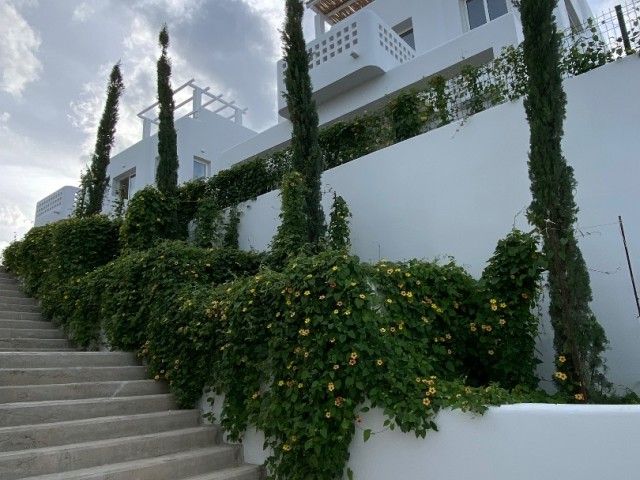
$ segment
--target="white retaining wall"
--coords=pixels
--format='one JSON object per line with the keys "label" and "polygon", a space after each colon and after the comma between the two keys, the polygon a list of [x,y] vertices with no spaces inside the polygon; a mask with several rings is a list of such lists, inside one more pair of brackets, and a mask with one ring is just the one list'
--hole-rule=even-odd
{"label": "white retaining wall", "polygon": [[[455,123],[366,156],[326,172],[323,177],[325,212],[329,212],[332,190],[345,197],[353,216],[351,225],[353,252],[367,261],[453,256],[474,275],[480,275],[498,240],[504,237],[514,225],[528,230],[523,211],[531,201],[527,168],[529,130],[521,100],[487,110],[460,123]],[[564,82],[569,102],[565,126],[564,153],[575,172],[578,183],[576,197],[579,208],[580,243],[591,274],[594,297],[592,308],[606,331],[612,347],[607,354],[611,381],[640,391],[640,326],[617,220],[622,215],[635,275],[640,277],[640,223],[636,208],[640,203],[640,168],[637,138],[640,104],[636,86],[640,73],[640,59],[634,56]],[[241,248],[267,249],[279,222],[280,203],[277,192],[271,192],[248,204],[240,225]],[[540,348],[547,363],[541,372],[549,379],[551,375],[551,329],[545,326]]]}

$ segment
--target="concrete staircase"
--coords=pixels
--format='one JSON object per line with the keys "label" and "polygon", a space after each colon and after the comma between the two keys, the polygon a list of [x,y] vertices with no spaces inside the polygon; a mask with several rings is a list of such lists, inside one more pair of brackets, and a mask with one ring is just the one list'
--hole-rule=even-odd
{"label": "concrete staircase", "polygon": [[131,354],[108,352],[81,352],[73,348],[55,326],[41,318],[36,302],[24,295],[17,281],[0,268],[0,480],[257,480],[262,478],[262,468],[242,463],[242,446],[220,443],[221,434],[217,427],[200,425],[200,412],[196,410],[178,410],[164,383],[147,379],[145,370]]}

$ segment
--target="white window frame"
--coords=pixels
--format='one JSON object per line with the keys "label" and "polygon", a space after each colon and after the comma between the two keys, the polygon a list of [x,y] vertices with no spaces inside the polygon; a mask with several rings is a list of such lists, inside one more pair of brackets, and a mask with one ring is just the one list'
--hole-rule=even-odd
{"label": "white window frame", "polygon": [[[460,0],[459,3],[465,31],[468,32],[472,30],[470,24],[467,6],[467,0]],[[486,21],[485,23],[475,28],[478,28],[489,23],[494,20],[490,19],[488,5],[487,0],[482,0],[484,8]],[[505,0],[507,11],[505,15],[513,12],[513,6],[511,0]]]}
{"label": "white window frame", "polygon": [[195,168],[193,168],[192,175],[192,179],[204,178],[208,178],[211,174],[211,162],[207,160],[200,157],[194,156],[193,159],[193,166],[195,167],[196,162],[197,163],[203,165],[205,168],[205,172],[204,176],[195,177]]}
{"label": "white window frame", "polygon": [[[114,179],[114,197],[118,199],[129,201],[137,191],[135,183],[136,177],[136,172],[135,168],[119,176]],[[124,198],[122,195],[123,188],[122,187],[126,181],[127,193],[127,198]],[[134,179],[133,189],[131,183],[132,179]]]}

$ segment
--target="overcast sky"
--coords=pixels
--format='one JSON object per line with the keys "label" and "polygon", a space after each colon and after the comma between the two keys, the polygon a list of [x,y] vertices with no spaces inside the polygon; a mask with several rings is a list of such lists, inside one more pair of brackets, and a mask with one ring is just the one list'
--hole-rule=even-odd
{"label": "overcast sky", "polygon": [[[121,61],[126,91],[120,102],[120,119],[117,129],[115,154],[141,138],[141,124],[135,113],[155,102],[155,66],[158,55],[157,34],[164,22],[168,25],[171,41],[169,50],[173,65],[172,83],[175,87],[194,77],[200,86],[211,86],[211,93],[224,94],[224,99],[234,99],[239,106],[249,108],[244,125],[259,131],[277,122],[275,62],[281,54],[278,29],[282,26],[284,0],[0,0],[0,195],[0,251],[15,237],[20,238],[32,225],[37,201],[65,185],[77,185],[82,168],[86,165],[95,140],[98,120],[102,112],[108,74],[114,63]],[[619,2],[612,0],[590,0],[595,14]],[[310,33],[312,20],[305,18],[305,30]]]}

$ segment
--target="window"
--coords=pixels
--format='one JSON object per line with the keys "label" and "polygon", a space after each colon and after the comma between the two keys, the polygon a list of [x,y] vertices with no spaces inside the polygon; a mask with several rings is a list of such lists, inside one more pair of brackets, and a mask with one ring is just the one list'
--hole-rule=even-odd
{"label": "window", "polygon": [[117,188],[116,196],[123,200],[130,200],[136,191],[136,173],[131,173],[124,176],[116,180],[115,184]]}
{"label": "window", "polygon": [[508,13],[507,0],[465,0],[469,29],[473,29],[485,24],[486,23]]}
{"label": "window", "polygon": [[413,27],[412,18],[410,17],[393,27],[393,29],[409,46],[415,50],[415,42],[414,31]]}
{"label": "window", "polygon": [[209,176],[210,166],[210,162],[202,159],[194,158],[193,165],[193,179],[205,178]]}

